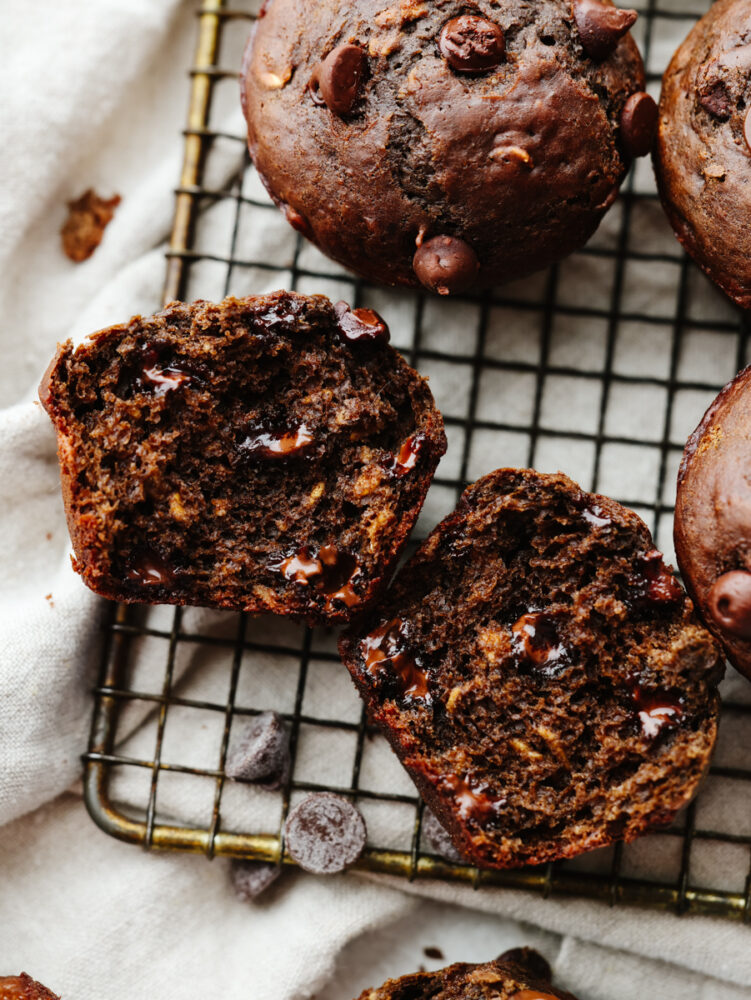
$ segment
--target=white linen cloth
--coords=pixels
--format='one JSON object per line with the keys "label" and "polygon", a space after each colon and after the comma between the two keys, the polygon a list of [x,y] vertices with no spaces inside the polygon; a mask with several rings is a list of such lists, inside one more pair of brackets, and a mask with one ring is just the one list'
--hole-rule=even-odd
{"label": "white linen cloth", "polygon": [[[619,908],[615,910],[577,900],[544,900],[517,892],[485,891],[350,875],[324,879],[289,872],[257,906],[242,905],[231,896],[224,863],[187,856],[147,854],[102,835],[87,816],[76,784],[89,724],[100,606],[72,572],[60,498],[52,428],[35,400],[36,386],[57,342],[158,307],[163,274],[163,242],[168,233],[182,149],[180,133],[189,94],[186,73],[194,44],[195,6],[178,0],[28,0],[0,6],[0,80],[3,150],[0,169],[0,494],[2,498],[0,596],[0,975],[26,970],[69,1000],[119,1000],[141,996],[278,1000],[321,993],[331,1000],[346,1000],[380,979],[414,970],[424,959],[421,947],[439,942],[448,960],[487,960],[511,944],[541,942],[555,964],[559,982],[586,1000],[626,1000],[642,994],[673,1000],[736,999],[751,995],[751,931],[727,922]],[[65,203],[91,185],[105,197],[117,191],[123,199],[99,249],[84,265],[71,264],[61,253],[58,233],[66,214]],[[162,806],[184,817],[195,804],[189,788],[168,793]],[[201,734],[175,724],[174,745],[200,750]],[[180,665],[181,677],[203,671],[211,684],[211,665],[198,658]],[[190,611],[204,627],[222,627],[209,613]],[[130,746],[138,746],[143,718],[134,715]],[[227,128],[239,132],[238,109],[228,109]],[[125,780],[122,800],[138,797]],[[225,174],[237,165],[228,153]],[[441,902],[417,902],[416,893]]]}

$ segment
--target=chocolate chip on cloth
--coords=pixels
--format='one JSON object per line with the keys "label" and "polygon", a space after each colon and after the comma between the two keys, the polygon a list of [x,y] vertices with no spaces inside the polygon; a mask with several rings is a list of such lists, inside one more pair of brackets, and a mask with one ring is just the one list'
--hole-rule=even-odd
{"label": "chocolate chip on cloth", "polygon": [[374,311],[333,305],[325,297],[279,293],[216,303],[173,304],[161,313],[96,333],[75,350],[70,342],[60,348],[40,388],[40,397],[57,430],[64,500],[78,570],[87,585],[103,596],[126,602],[186,604],[289,615],[315,624],[347,621],[374,600],[406,542],[446,444],[443,424],[426,383],[388,344],[388,326]]}
{"label": "chocolate chip on cloth", "polygon": [[[458,963],[433,972],[421,972],[388,981],[378,988],[365,990],[357,1000],[577,1000],[571,994],[552,986],[549,979],[538,976],[537,970],[502,956],[494,961],[475,965]],[[515,952],[531,952],[531,949],[515,949]],[[541,955],[536,957],[547,966]]]}
{"label": "chocolate chip on cloth", "polygon": [[230,867],[231,879],[236,896],[242,902],[252,902],[265,892],[278,878],[281,873],[281,869],[279,865],[269,863],[233,860]]}
{"label": "chocolate chip on cloth", "polygon": [[678,476],[674,531],[676,556],[687,588],[707,626],[722,643],[731,663],[751,680],[751,485],[748,480],[751,422],[751,368],[745,368],[720,392],[687,442]]}
{"label": "chocolate chip on cloth", "polygon": [[17,976],[0,977],[0,1000],[61,1000],[57,996],[40,983],[34,980],[24,972]]}
{"label": "chocolate chip on cloth", "polygon": [[290,760],[289,736],[280,717],[276,712],[269,711],[262,713],[248,721],[236,733],[233,725],[233,742],[229,750],[225,765],[225,773],[230,779],[250,781],[272,790],[280,788],[289,774]]}
{"label": "chocolate chip on cloth", "polygon": [[654,162],[661,199],[677,239],[711,279],[743,309],[751,308],[751,236],[747,222],[751,211],[751,145],[749,141],[749,108],[751,104],[751,0],[717,0],[676,51],[664,76],[660,103],[659,126]]}
{"label": "chocolate chip on cloth", "polygon": [[293,224],[328,255],[371,280],[453,294],[522,277],[565,256],[586,242],[615,196],[632,158],[650,147],[644,117],[622,119],[628,99],[644,90],[644,71],[637,48],[628,33],[636,15],[605,0],[478,1],[470,10],[457,0],[379,5],[367,0],[274,0],[255,27],[243,60],[241,92],[251,154],[268,191]]}
{"label": "chocolate chip on cloth", "polygon": [[366,826],[361,814],[352,803],[340,796],[330,793],[313,793],[291,810],[284,825],[285,846],[288,852],[301,868],[315,874],[333,874],[344,870],[356,862],[366,845]]}
{"label": "chocolate chip on cloth", "polygon": [[691,799],[708,765],[716,739],[719,704],[716,688],[724,670],[719,650],[708,631],[697,620],[690,600],[655,548],[646,526],[636,514],[607,498],[585,493],[563,475],[545,475],[529,470],[502,469],[484,477],[465,492],[456,510],[439,525],[400,572],[376,608],[342,635],[339,650],[376,723],[389,740],[430,808],[447,830],[457,851],[477,865],[501,868],[546,862],[635,837],[669,821]]}

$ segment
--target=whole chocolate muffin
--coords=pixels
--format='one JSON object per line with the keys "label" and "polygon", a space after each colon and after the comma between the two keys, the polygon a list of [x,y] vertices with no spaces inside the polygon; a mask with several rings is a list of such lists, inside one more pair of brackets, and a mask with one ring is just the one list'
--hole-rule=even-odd
{"label": "whole chocolate muffin", "polygon": [[183,604],[283,614],[313,622],[347,621],[373,601],[405,544],[446,444],[442,420],[425,381],[388,345],[388,328],[375,312],[281,291],[271,295],[169,306],[163,312],[98,332],[78,347],[62,344],[40,387],[40,398],[57,430],[63,494],[77,569],[89,587],[106,598],[130,602]]}
{"label": "whole chocolate muffin", "polygon": [[614,199],[632,157],[649,152],[658,111],[644,91],[643,65],[628,31],[637,14],[598,0],[501,0],[405,2],[388,6],[380,0],[271,0],[254,28],[243,62],[242,93],[251,156],[270,193],[293,224],[328,255],[370,279],[384,283],[426,287],[443,294],[514,279],[549,265],[585,243]]}
{"label": "whole chocolate muffin", "polygon": [[675,550],[686,586],[706,624],[722,642],[730,660],[739,670],[751,679],[751,484],[747,475],[751,453],[751,367],[743,370],[720,392],[687,442],[679,472],[674,528]]}
{"label": "whole chocolate muffin", "polygon": [[654,161],[662,202],[678,240],[712,280],[742,308],[751,308],[751,234],[747,223],[751,212],[751,118],[749,114],[751,95],[751,0],[718,0],[692,30],[676,52],[664,76],[660,105],[660,119]]}
{"label": "whole chocolate muffin", "polygon": [[608,498],[585,493],[563,475],[545,475],[529,470],[502,469],[484,477],[465,492],[456,510],[439,525],[404,568],[377,607],[342,636],[339,649],[376,725],[380,726],[461,855],[481,866],[504,868],[549,861],[634,837],[669,821],[690,800],[708,766],[717,733],[718,703],[716,687],[724,669],[717,645],[695,617],[691,602],[657,551],[640,517]]}
{"label": "whole chocolate muffin", "polygon": [[515,949],[516,955],[503,955],[497,960],[481,964],[458,963],[434,972],[421,972],[388,981],[376,989],[366,989],[357,1000],[576,1000],[571,994],[553,987],[545,974],[549,969],[545,960],[530,949]]}

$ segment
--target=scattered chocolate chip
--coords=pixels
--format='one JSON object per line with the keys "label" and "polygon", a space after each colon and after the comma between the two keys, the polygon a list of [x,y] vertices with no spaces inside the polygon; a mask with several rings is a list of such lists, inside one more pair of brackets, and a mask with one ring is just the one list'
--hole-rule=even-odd
{"label": "scattered chocolate chip", "polygon": [[399,451],[395,457],[391,469],[393,474],[400,477],[405,475],[411,471],[416,465],[421,451],[426,442],[426,438],[424,434],[418,432],[412,435],[405,440],[400,447]]}
{"label": "scattered chocolate chip", "polygon": [[103,199],[90,188],[81,197],[68,203],[69,214],[61,230],[62,247],[67,257],[74,262],[82,262],[92,255],[101,242],[105,229],[113,217],[115,210],[122,200],[118,194],[110,199]]}
{"label": "scattered chocolate chip", "polygon": [[498,961],[514,963],[529,973],[531,978],[548,983],[552,983],[552,969],[547,960],[538,952],[534,949],[525,946],[509,949],[500,955]]}
{"label": "scattered chocolate chip", "polygon": [[450,20],[444,25],[439,35],[438,46],[442,55],[453,69],[460,72],[477,72],[492,69],[501,63],[504,57],[505,43],[502,29],[495,23],[483,17],[472,14],[466,14]]}
{"label": "scattered chocolate chip", "polygon": [[683,708],[679,700],[668,693],[657,691],[646,691],[637,685],[632,689],[632,698],[636,705],[643,734],[648,738],[653,739],[659,735],[663,728],[674,728],[680,721],[683,714]]}
{"label": "scattered chocolate chip", "polygon": [[698,92],[698,102],[708,112],[721,121],[725,121],[730,117],[732,110],[732,102],[724,81],[718,80],[704,84]]}
{"label": "scattered chocolate chip", "polygon": [[305,423],[301,423],[296,429],[280,433],[264,432],[256,432],[248,435],[239,446],[242,451],[257,457],[269,459],[296,455],[305,450],[313,441],[313,436]]}
{"label": "scattered chocolate chip", "polygon": [[167,586],[174,582],[174,575],[172,571],[159,554],[152,550],[143,550],[131,557],[125,574],[126,580],[139,584],[154,586]]}
{"label": "scattered chocolate chip", "polygon": [[428,946],[423,949],[423,954],[428,958],[436,960],[444,960],[444,955],[441,949],[437,947],[433,946]]}
{"label": "scattered chocolate chip", "polygon": [[426,287],[442,295],[466,291],[473,285],[479,272],[479,262],[473,249],[461,239],[449,236],[437,236],[423,243],[417,250],[413,259],[413,269],[419,281]]}
{"label": "scattered chocolate chip", "polygon": [[281,718],[276,712],[266,711],[247,721],[237,733],[233,733],[234,739],[225,763],[225,774],[232,779],[238,779],[256,783],[272,790],[281,787],[288,775],[290,762],[289,737]]}
{"label": "scattered chocolate chip", "polygon": [[342,871],[354,863],[363,852],[366,841],[366,827],[362,815],[349,801],[335,794],[324,792],[312,794],[291,810],[283,827],[287,850],[300,867],[315,874],[331,874]]}
{"label": "scattered chocolate chip", "polygon": [[354,106],[364,73],[366,62],[366,53],[360,46],[351,44],[341,44],[332,50],[326,58],[314,68],[309,87],[314,100],[317,104],[324,104],[335,114],[342,116],[348,114]]}
{"label": "scattered chocolate chip", "polygon": [[621,9],[599,0],[574,0],[573,11],[577,30],[583,47],[588,55],[597,62],[602,61],[614,51],[621,37],[627,33],[635,22],[638,16],[634,9]]}
{"label": "scattered chocolate chip", "polygon": [[367,308],[357,308],[353,310],[346,302],[340,301],[334,306],[341,335],[350,343],[362,343],[385,344],[390,341],[390,332],[387,324],[375,311]]}
{"label": "scattered chocolate chip", "polygon": [[645,92],[638,92],[631,95],[626,102],[621,113],[620,125],[623,144],[630,155],[637,157],[647,155],[651,150],[658,122],[658,108],[652,97]]}
{"label": "scattered chocolate chip", "polygon": [[724,574],[715,581],[709,592],[707,600],[708,611],[714,623],[722,630],[747,641],[751,639],[751,573],[744,570],[735,570]]}
{"label": "scattered chocolate chip", "polygon": [[252,902],[274,883],[281,873],[281,867],[275,864],[234,860],[231,865],[231,879],[236,896],[242,902]]}
{"label": "scattered chocolate chip", "polygon": [[421,829],[426,839],[437,854],[450,862],[459,863],[464,863],[463,857],[453,844],[448,833],[433,813],[427,807],[423,810]]}

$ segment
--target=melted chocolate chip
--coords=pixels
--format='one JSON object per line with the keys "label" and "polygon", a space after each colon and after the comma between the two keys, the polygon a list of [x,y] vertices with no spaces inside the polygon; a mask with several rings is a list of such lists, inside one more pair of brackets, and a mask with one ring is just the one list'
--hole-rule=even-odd
{"label": "melted chocolate chip", "polygon": [[421,451],[426,443],[426,436],[420,432],[412,435],[403,442],[398,452],[393,461],[391,469],[394,475],[401,477],[410,472],[416,465]]}
{"label": "melted chocolate chip", "polygon": [[394,619],[380,626],[367,636],[362,642],[366,670],[374,677],[384,674],[389,678],[397,678],[399,693],[402,698],[420,699],[428,703],[432,700],[428,684],[428,678],[417,657],[407,650],[408,638],[406,624],[399,619]]}
{"label": "melted chocolate chip", "polygon": [[332,874],[344,870],[358,859],[364,849],[366,841],[366,829],[364,820],[355,806],[342,797],[329,793],[314,793],[292,809],[285,823],[284,832],[287,850],[300,867],[315,874]]}
{"label": "melted chocolate chip", "polygon": [[512,649],[515,655],[523,658],[544,669],[544,673],[553,674],[561,667],[569,663],[568,650],[559,640],[554,617],[541,611],[531,611],[522,615],[512,627]]}
{"label": "melted chocolate chip", "polygon": [[443,27],[439,36],[438,44],[441,54],[452,68],[459,72],[477,72],[489,70],[499,65],[504,60],[505,42],[503,32],[499,26],[486,18],[472,14],[466,14],[449,20]]}
{"label": "melted chocolate chip", "polygon": [[455,775],[449,775],[444,783],[453,796],[459,817],[464,820],[473,819],[478,822],[482,823],[493,817],[505,803],[507,799],[490,796],[485,793],[485,787],[475,786],[468,779]]}
{"label": "melted chocolate chip", "polygon": [[337,602],[344,603],[348,608],[354,605],[361,599],[352,585],[361,572],[354,557],[346,551],[340,551],[333,545],[327,545],[320,548],[315,557],[306,545],[297,553],[289,556],[276,563],[269,563],[269,569],[282,572],[286,579],[307,586],[312,579],[317,589],[325,595],[324,603],[327,611],[335,611]]}
{"label": "melted chocolate chip", "polygon": [[467,291],[475,282],[479,272],[479,262],[473,249],[461,239],[450,236],[437,236],[419,246],[413,258],[413,269],[419,281],[426,287],[442,295]]}
{"label": "melted chocolate chip", "polygon": [[612,523],[612,519],[606,515],[603,509],[596,503],[582,509],[582,517],[594,527],[606,527]]}
{"label": "melted chocolate chip", "polygon": [[130,559],[125,575],[126,580],[140,585],[155,586],[168,586],[174,582],[174,573],[159,554],[151,550],[144,550]]}
{"label": "melted chocolate chip", "polygon": [[657,692],[646,692],[636,685],[631,694],[636,705],[643,734],[648,738],[653,739],[666,727],[671,728],[679,723],[683,714],[683,708],[679,700],[665,693]]}
{"label": "melted chocolate chip", "polygon": [[514,963],[528,973],[532,979],[548,983],[552,982],[552,969],[546,959],[534,949],[527,947],[518,947],[506,951],[499,956],[498,961]]}
{"label": "melted chocolate chip", "polygon": [[630,96],[622,109],[620,121],[622,141],[629,154],[636,157],[647,155],[651,150],[658,122],[658,108],[652,97],[645,92],[637,92]]}
{"label": "melted chocolate chip", "polygon": [[234,740],[226,759],[225,772],[228,777],[234,780],[243,780],[259,784],[271,790],[280,788],[288,775],[290,760],[289,737],[280,716],[276,712],[269,711],[262,713],[248,721],[237,734],[233,731]]}
{"label": "melted chocolate chip", "polygon": [[708,612],[713,622],[723,631],[744,640],[751,640],[751,573],[744,570],[735,570],[724,574],[715,581],[710,590],[707,599]]}
{"label": "melted chocolate chip", "polygon": [[282,872],[280,866],[268,863],[233,860],[231,867],[231,879],[236,896],[242,902],[252,902],[274,883]]}
{"label": "melted chocolate chip", "polygon": [[314,69],[309,86],[315,103],[326,105],[334,114],[341,116],[348,114],[352,109],[357,99],[366,64],[366,53],[359,45],[343,44],[333,49],[325,59]]}
{"label": "melted chocolate chip", "polygon": [[652,549],[639,559],[639,567],[643,581],[638,584],[640,591],[639,598],[657,604],[674,604],[682,601],[685,595],[683,589],[674,575],[664,564],[661,552]]}
{"label": "melted chocolate chip", "polygon": [[621,37],[629,31],[637,19],[637,12],[632,9],[620,9],[597,0],[574,0],[573,9],[576,26],[583,48],[592,59],[599,62],[608,57],[615,49]]}
{"label": "melted chocolate chip", "polygon": [[436,817],[429,809],[424,808],[421,829],[429,843],[436,853],[450,862],[461,863],[465,860],[453,844],[448,833]]}
{"label": "melted chocolate chip", "polygon": [[340,301],[334,307],[336,314],[340,332],[344,339],[352,344],[369,343],[381,345],[388,343],[390,339],[390,333],[388,325],[375,311],[365,308],[359,308],[352,310],[346,302]]}
{"label": "melted chocolate chip", "polygon": [[313,435],[303,422],[296,430],[281,433],[259,432],[247,436],[240,445],[241,450],[254,456],[271,459],[298,454],[313,442]]}
{"label": "melted chocolate chip", "polygon": [[732,110],[732,102],[724,81],[718,80],[706,83],[698,92],[698,102],[708,112],[721,121],[725,121],[730,117]]}
{"label": "melted chocolate chip", "polygon": [[185,360],[166,357],[170,349],[165,345],[152,345],[143,345],[140,350],[133,353],[126,363],[118,384],[118,394],[126,395],[134,390],[146,392],[158,397],[187,384],[194,383],[200,384],[202,380],[196,374]]}

